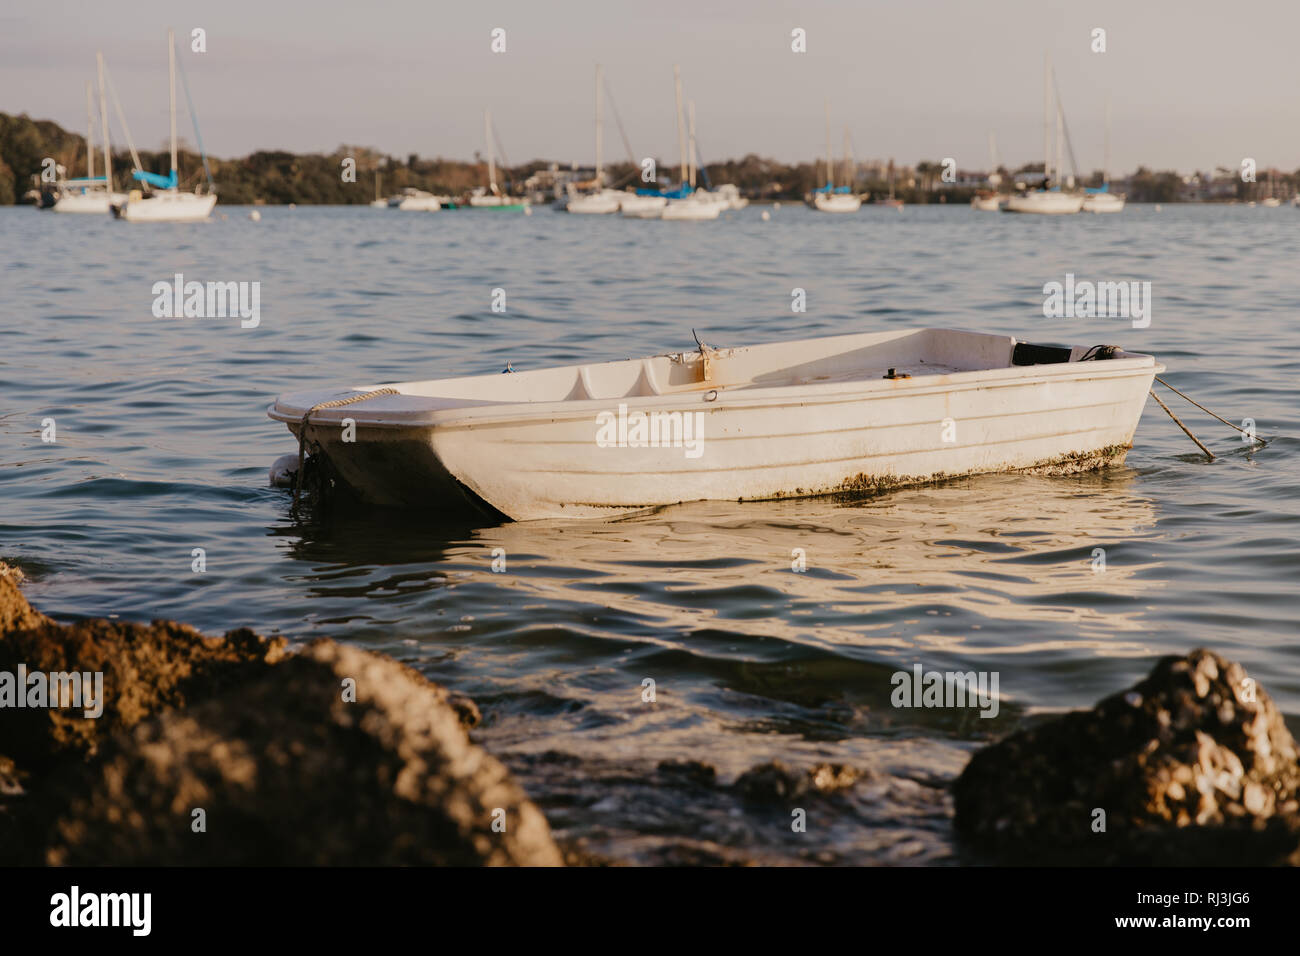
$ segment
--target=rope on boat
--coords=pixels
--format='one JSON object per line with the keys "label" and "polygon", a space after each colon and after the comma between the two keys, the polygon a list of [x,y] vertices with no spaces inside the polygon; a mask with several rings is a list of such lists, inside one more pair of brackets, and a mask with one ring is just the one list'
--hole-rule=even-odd
{"label": "rope on boat", "polygon": [[1173,386],[1157,376],[1155,380],[1183,398],[1196,407],[1210,415],[1223,423],[1228,425],[1244,435],[1247,435],[1262,446],[1268,445],[1266,440],[1252,435],[1245,430],[1220,416],[1196,402]]}
{"label": "rope on boat", "polygon": [[400,394],[399,390],[389,387],[382,387],[364,393],[340,399],[315,404],[308,409],[301,418],[298,435],[299,441],[298,467],[295,479],[295,488],[292,509],[297,511],[303,484],[306,438],[306,431],[310,415],[317,410],[340,407],[361,402],[378,396]]}
{"label": "rope on boat", "polygon": [[1171,418],[1197,445],[1206,455],[1209,461],[1215,460],[1213,453],[1188,429],[1159,397],[1152,389],[1149,394]]}

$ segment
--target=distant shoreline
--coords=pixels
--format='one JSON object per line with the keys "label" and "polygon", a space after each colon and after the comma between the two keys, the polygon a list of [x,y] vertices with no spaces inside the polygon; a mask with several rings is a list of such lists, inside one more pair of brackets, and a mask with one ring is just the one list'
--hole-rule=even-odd
{"label": "distant shoreline", "polygon": [[[343,145],[329,154],[263,150],[235,159],[208,158],[217,193],[223,205],[364,205],[411,188],[458,197],[488,182],[486,162],[409,156],[404,160],[370,147]],[[52,174],[70,178],[85,173],[86,138],[51,121],[0,113],[0,205],[31,205]],[[1110,184],[1131,203],[1246,203],[1272,197],[1288,203],[1300,187],[1300,173],[1258,169],[1255,182],[1242,182],[1224,169],[1188,177],[1172,171],[1139,170]],[[891,162],[855,163],[854,190],[868,202],[894,196],[906,205],[967,204],[975,193],[988,187],[986,170],[955,170],[935,160],[921,160],[910,166]],[[798,202],[825,183],[825,164],[817,161],[789,164],[751,155],[701,167],[700,186],[734,183],[750,202]],[[535,159],[528,163],[498,170],[498,179],[508,192],[542,204],[563,194],[570,183],[581,189],[593,179],[594,169]],[[623,162],[607,165],[604,186],[665,186],[677,170],[673,163],[657,162],[661,176],[651,182],[639,182],[640,169]],[[203,178],[202,158],[184,145],[179,154],[182,189]],[[1020,177],[1030,189],[1041,177],[1042,164],[1030,163],[1013,170],[1000,167],[1004,183]],[[167,151],[143,151],[138,152],[143,169],[165,175],[170,164]],[[127,151],[112,152],[117,188],[130,188],[131,157]],[[1100,170],[1079,178],[1079,187],[1102,186]]]}

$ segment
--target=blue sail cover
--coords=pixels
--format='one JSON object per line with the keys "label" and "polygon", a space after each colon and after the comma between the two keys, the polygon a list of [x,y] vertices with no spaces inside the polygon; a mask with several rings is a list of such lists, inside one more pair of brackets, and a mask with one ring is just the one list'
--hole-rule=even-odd
{"label": "blue sail cover", "polygon": [[828,182],[825,186],[814,190],[814,194],[848,194],[852,192],[851,188],[847,186],[834,187]]}
{"label": "blue sail cover", "polygon": [[156,188],[165,189],[177,189],[178,181],[176,169],[172,169],[167,177],[141,170],[133,170],[133,178]]}
{"label": "blue sail cover", "polygon": [[643,196],[662,196],[669,199],[680,199],[689,197],[693,191],[689,184],[681,184],[675,189],[669,190],[665,190],[638,188],[635,194]]}
{"label": "blue sail cover", "polygon": [[1086,187],[1084,192],[1089,194],[1108,193],[1109,191],[1109,184],[1099,187]]}

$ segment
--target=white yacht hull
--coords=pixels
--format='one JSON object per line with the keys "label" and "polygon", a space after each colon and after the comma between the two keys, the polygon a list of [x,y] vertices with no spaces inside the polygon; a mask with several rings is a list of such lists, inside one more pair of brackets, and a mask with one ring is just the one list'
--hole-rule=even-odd
{"label": "white yacht hull", "polygon": [[442,207],[441,202],[437,197],[404,197],[398,204],[396,208],[401,211],[435,212],[440,211]]}
{"label": "white yacht hull", "polygon": [[669,201],[662,209],[658,218],[668,221],[696,221],[717,220],[726,207],[726,204],[692,196],[687,198]]}
{"label": "white yacht hull", "polygon": [[469,205],[474,208],[481,208],[507,210],[521,210],[529,205],[527,201],[519,199],[488,194],[470,196]]}
{"label": "white yacht hull", "polygon": [[859,211],[861,206],[861,198],[852,194],[835,194],[819,193],[814,196],[813,207],[819,211],[829,213],[851,213]]}
{"label": "white yacht hull", "polygon": [[629,218],[658,218],[668,201],[664,196],[642,196],[628,193],[622,200],[620,206],[622,215]]}
{"label": "white yacht hull", "polygon": [[1115,213],[1122,211],[1125,207],[1126,197],[1110,193],[1094,193],[1085,195],[1082,211],[1096,214]]}
{"label": "white yacht hull", "polygon": [[145,197],[132,197],[116,209],[119,218],[134,222],[166,222],[207,220],[218,199],[214,194],[199,194],[187,192],[159,192]]}
{"label": "white yacht hull", "polygon": [[127,195],[119,193],[109,193],[101,190],[83,193],[71,193],[61,196],[52,207],[54,212],[80,214],[109,214],[113,206],[123,204],[127,199]]}
{"label": "white yacht hull", "polygon": [[574,214],[597,215],[605,215],[617,213],[620,209],[621,201],[621,194],[613,190],[604,190],[600,192],[574,196],[569,199],[566,206],[567,211]]}
{"label": "white yacht hull", "polygon": [[1036,191],[1010,196],[1002,206],[1002,211],[1012,213],[1057,215],[1078,213],[1083,209],[1084,199],[1083,194],[1049,191]]}

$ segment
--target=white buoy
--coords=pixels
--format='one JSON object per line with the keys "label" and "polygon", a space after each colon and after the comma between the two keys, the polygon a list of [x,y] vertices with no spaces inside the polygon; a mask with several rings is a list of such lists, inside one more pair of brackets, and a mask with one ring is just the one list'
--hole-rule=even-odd
{"label": "white buoy", "polygon": [[763,210],[760,218],[764,221],[769,221],[771,217],[769,211]]}
{"label": "white buoy", "polygon": [[256,210],[249,211],[248,217],[251,221],[256,222],[261,221],[261,216],[260,211]]}
{"label": "white buoy", "polygon": [[272,487],[285,488],[290,488],[294,486],[298,467],[298,454],[287,454],[281,456],[274,461],[269,470],[269,480]]}
{"label": "white buoy", "polygon": [[296,204],[292,202],[288,204],[288,208],[291,210],[295,210],[296,208]]}
{"label": "white buoy", "polygon": [[778,201],[773,203],[773,210],[779,210],[780,208],[780,202]]}
{"label": "white buoy", "polygon": [[1155,207],[1155,211],[1157,212],[1161,212],[1163,207],[1159,204],[1158,203]]}

